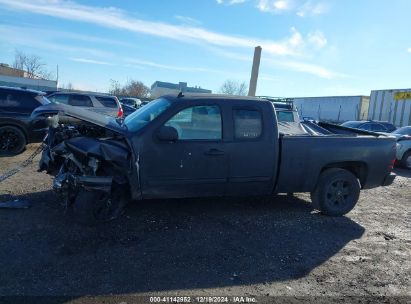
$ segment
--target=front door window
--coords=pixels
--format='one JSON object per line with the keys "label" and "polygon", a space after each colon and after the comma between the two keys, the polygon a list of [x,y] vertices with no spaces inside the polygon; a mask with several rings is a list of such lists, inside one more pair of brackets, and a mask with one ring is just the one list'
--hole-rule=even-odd
{"label": "front door window", "polygon": [[195,106],[184,109],[175,115],[168,121],[164,124],[167,126],[174,127],[177,131],[179,136],[179,140],[222,140],[222,123],[220,110],[218,106],[213,105],[211,106]]}

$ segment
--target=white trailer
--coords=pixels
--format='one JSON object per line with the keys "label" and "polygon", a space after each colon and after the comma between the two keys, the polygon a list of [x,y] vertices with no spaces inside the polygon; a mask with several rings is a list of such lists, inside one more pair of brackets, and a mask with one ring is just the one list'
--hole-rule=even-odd
{"label": "white trailer", "polygon": [[406,126],[411,125],[411,89],[395,89],[393,90],[375,90],[371,91],[370,102],[368,114],[368,119],[373,120],[387,121],[393,124],[398,127]]}
{"label": "white trailer", "polygon": [[350,120],[366,120],[368,115],[368,109],[370,97],[368,96],[332,96],[328,97],[305,97],[293,98],[294,103],[301,118],[306,118],[337,123],[344,122]]}

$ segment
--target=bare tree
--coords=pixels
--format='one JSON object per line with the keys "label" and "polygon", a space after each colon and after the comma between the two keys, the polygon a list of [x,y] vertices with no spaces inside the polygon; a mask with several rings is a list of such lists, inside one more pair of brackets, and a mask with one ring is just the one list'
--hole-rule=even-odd
{"label": "bare tree", "polygon": [[241,82],[235,80],[231,80],[229,79],[224,82],[220,89],[220,93],[224,94],[246,96],[248,87],[245,81]]}
{"label": "bare tree", "polygon": [[125,91],[125,95],[128,96],[143,98],[148,96],[151,90],[140,81],[138,81],[130,80],[125,86],[123,89]]}
{"label": "bare tree", "polygon": [[39,78],[50,79],[53,74],[45,69],[46,64],[42,62],[41,58],[36,55],[28,55],[23,52],[19,50],[15,50],[15,57],[12,66],[17,69],[24,70],[27,74],[27,78],[34,78],[41,77]]}
{"label": "bare tree", "polygon": [[114,79],[110,79],[110,83],[109,94],[117,96],[122,96],[123,94],[121,86],[119,82],[120,81],[112,80]]}
{"label": "bare tree", "polygon": [[12,64],[12,67],[16,69],[23,70],[25,69],[26,59],[27,61],[27,56],[22,52],[16,49],[15,52],[15,58]]}
{"label": "bare tree", "polygon": [[110,81],[110,87],[109,92],[111,95],[122,96],[136,97],[143,98],[148,96],[151,90],[140,81],[130,80],[123,86],[121,86],[121,84],[117,81],[112,79]]}

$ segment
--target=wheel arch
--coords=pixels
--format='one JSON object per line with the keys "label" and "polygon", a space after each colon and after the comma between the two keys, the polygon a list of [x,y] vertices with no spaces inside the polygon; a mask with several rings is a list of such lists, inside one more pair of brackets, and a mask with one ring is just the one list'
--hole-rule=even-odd
{"label": "wheel arch", "polygon": [[359,179],[362,188],[365,185],[368,172],[368,166],[365,162],[357,161],[345,161],[343,162],[336,162],[325,165],[321,170],[320,175],[326,170],[329,169],[333,168],[338,169],[344,169],[350,172]]}

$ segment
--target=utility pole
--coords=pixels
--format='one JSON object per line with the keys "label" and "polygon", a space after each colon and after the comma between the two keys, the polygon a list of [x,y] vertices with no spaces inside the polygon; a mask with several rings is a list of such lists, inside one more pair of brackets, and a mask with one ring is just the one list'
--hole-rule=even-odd
{"label": "utility pole", "polygon": [[251,74],[248,96],[255,96],[256,92],[259,69],[262,49],[261,46],[257,46],[254,51],[253,64]]}

